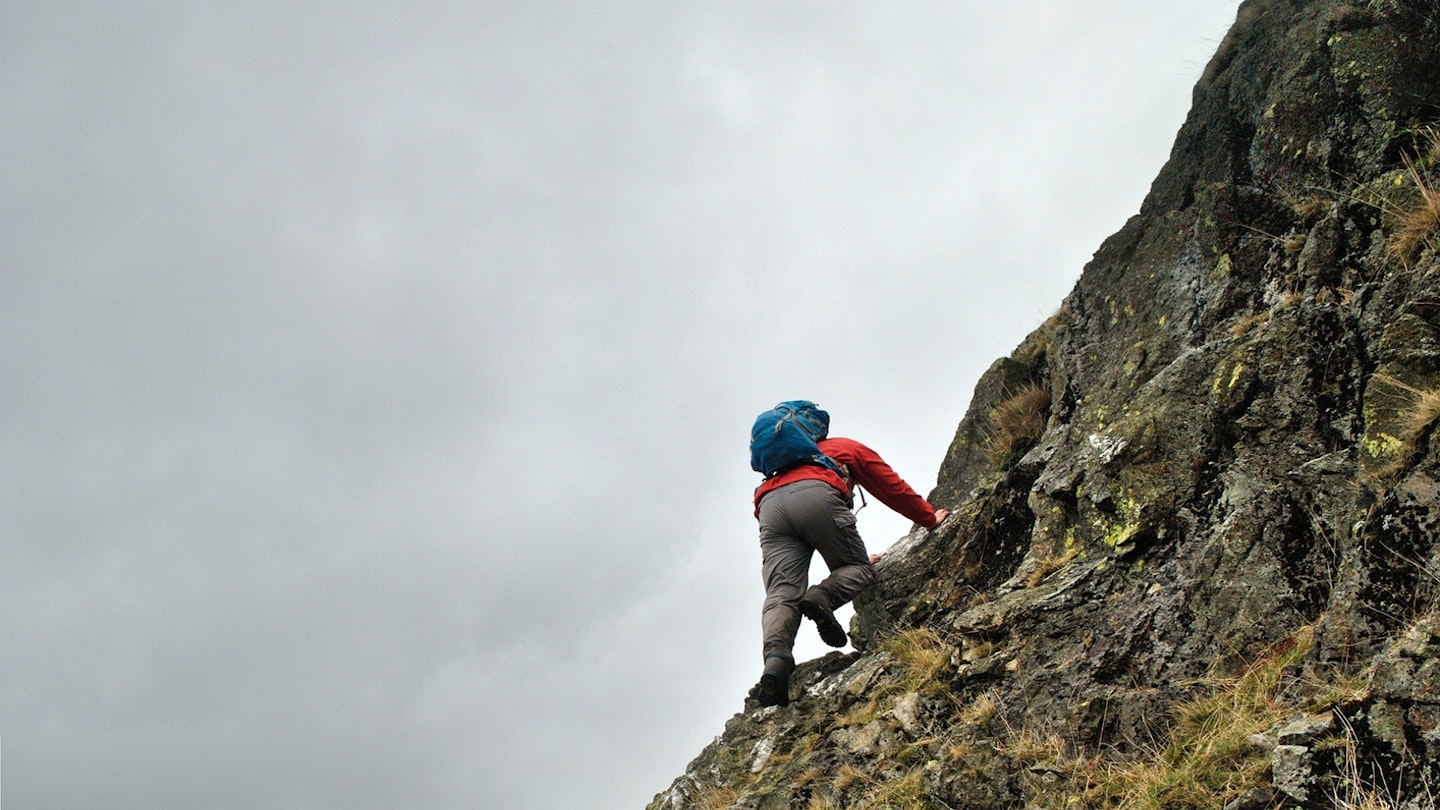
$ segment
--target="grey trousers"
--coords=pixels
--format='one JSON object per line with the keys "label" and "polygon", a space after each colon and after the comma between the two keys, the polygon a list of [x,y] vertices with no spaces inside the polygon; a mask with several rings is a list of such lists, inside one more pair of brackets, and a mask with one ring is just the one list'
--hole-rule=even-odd
{"label": "grey trousers", "polygon": [[765,658],[780,658],[793,665],[792,649],[800,623],[799,601],[807,594],[808,575],[812,554],[818,551],[832,573],[808,592],[811,599],[834,611],[875,581],[874,570],[856,526],[856,518],[839,491],[823,481],[805,480],[789,484],[765,495],[759,506],[759,532],[762,555],[762,573],[766,594],[762,609],[763,653]]}

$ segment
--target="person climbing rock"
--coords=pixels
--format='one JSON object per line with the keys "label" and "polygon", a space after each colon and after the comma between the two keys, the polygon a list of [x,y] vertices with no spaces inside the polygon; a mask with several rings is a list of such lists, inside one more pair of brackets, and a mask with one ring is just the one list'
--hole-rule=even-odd
{"label": "person climbing rock", "polygon": [[[938,526],[950,513],[935,508],[908,485],[875,451],[853,439],[828,436],[829,415],[809,401],[798,400],[783,403],[757,417],[751,439],[752,467],[767,477],[754,493],[754,512],[758,521],[765,592],[762,614],[764,670],[749,696],[762,706],[789,705],[789,679],[795,665],[792,650],[803,615],[814,622],[822,640],[833,647],[844,647],[849,637],[833,612],[875,581],[873,563],[880,555],[868,555],[852,512],[854,486],[862,486],[888,507],[926,529]],[[831,573],[822,582],[807,588],[812,553],[819,552]]]}

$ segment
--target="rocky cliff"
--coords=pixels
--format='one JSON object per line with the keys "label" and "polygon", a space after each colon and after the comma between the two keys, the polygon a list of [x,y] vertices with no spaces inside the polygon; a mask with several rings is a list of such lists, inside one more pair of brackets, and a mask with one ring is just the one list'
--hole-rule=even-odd
{"label": "rocky cliff", "polygon": [[1249,0],[1195,88],[1193,109],[1139,213],[1102,245],[1056,314],[984,375],[944,460],[933,502],[955,513],[939,530],[913,532],[879,565],[880,583],[858,601],[851,634],[860,653],[832,654],[798,669],[789,707],[742,711],[650,808],[735,808],[1434,807],[1440,776],[1440,435],[1440,12],[1433,0]]}

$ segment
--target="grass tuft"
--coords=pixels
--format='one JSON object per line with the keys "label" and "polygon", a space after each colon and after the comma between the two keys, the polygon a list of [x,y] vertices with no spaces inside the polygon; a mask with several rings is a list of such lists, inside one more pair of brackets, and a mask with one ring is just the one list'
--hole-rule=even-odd
{"label": "grass tuft", "polygon": [[932,693],[943,690],[944,686],[940,678],[942,672],[950,663],[954,650],[935,630],[928,627],[918,627],[905,630],[879,644],[880,649],[892,653],[905,668],[905,674],[898,685],[898,689],[903,692]]}
{"label": "grass tuft", "polygon": [[959,720],[963,725],[976,726],[981,726],[989,722],[999,712],[999,706],[995,698],[990,692],[986,692],[977,698],[963,710],[959,716]]}
{"label": "grass tuft", "polygon": [[700,810],[726,810],[734,805],[740,795],[732,788],[716,785],[706,789],[695,797],[694,806]]}
{"label": "grass tuft", "polygon": [[1396,206],[1392,208],[1392,215],[1395,221],[1395,230],[1388,243],[1389,252],[1406,267],[1412,266],[1423,250],[1434,245],[1434,241],[1440,228],[1440,190],[1433,189],[1427,182],[1413,161],[1406,157],[1406,173],[1418,193],[1418,199],[1410,206]]}
{"label": "grass tuft", "polygon": [[904,772],[893,778],[881,780],[860,775],[856,782],[857,794],[848,800],[844,806],[858,810],[898,810],[902,808],[926,807],[924,789],[924,771],[922,766]]}
{"label": "grass tuft", "polygon": [[1440,164],[1440,126],[1429,126],[1420,131],[1425,135],[1426,145],[1417,164],[1427,168]]}
{"label": "grass tuft", "polygon": [[876,649],[893,656],[902,669],[895,678],[886,680],[884,684],[868,693],[868,699],[858,703],[848,711],[835,717],[836,724],[844,727],[868,724],[880,716],[883,710],[896,696],[914,692],[928,697],[939,696],[954,698],[943,675],[956,651],[934,630],[927,627],[917,627],[905,630],[880,642]]}
{"label": "grass tuft", "polygon": [[1294,191],[1278,187],[1274,193],[1281,204],[1288,208],[1302,225],[1312,222],[1324,214],[1334,203],[1337,197],[1333,192],[1317,187],[1307,187],[1302,191]]}
{"label": "grass tuft", "polygon": [[1037,443],[1043,436],[1049,414],[1051,394],[1048,386],[1036,381],[1025,385],[993,409],[985,450],[991,461],[999,466],[1006,466],[1015,461]]}
{"label": "grass tuft", "polygon": [[1066,747],[1064,740],[1057,734],[1052,733],[1046,734],[1030,729],[1026,729],[1014,734],[1001,746],[1001,750],[1012,760],[1028,766],[1057,763],[1065,761]]}
{"label": "grass tuft", "polygon": [[841,766],[837,775],[833,782],[833,787],[837,790],[844,790],[865,778],[863,773],[853,766],[847,763]]}
{"label": "grass tuft", "polygon": [[1033,588],[1039,585],[1053,573],[1063,568],[1079,556],[1080,552],[1080,544],[1071,541],[1059,554],[1037,556],[1034,570],[1031,570],[1026,580],[1028,586]]}
{"label": "grass tuft", "polygon": [[1088,797],[1099,806],[1123,807],[1129,810],[1198,810],[1221,807],[1247,789],[1265,784],[1269,776],[1269,761],[1249,743],[1250,736],[1270,729],[1293,709],[1276,698],[1285,671],[1308,651],[1313,636],[1308,628],[1233,678],[1210,680],[1211,693],[1181,705],[1168,743],[1144,758],[1108,766],[1093,775]]}
{"label": "grass tuft", "polygon": [[1409,457],[1414,451],[1421,437],[1440,417],[1440,388],[1418,388],[1389,374],[1377,374],[1374,379],[1395,391],[1402,404],[1397,409],[1396,431],[1408,450],[1401,457]]}

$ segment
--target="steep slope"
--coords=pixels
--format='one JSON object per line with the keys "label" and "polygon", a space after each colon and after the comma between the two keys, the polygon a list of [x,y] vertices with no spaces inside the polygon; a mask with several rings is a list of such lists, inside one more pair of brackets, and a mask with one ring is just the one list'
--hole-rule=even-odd
{"label": "steep slope", "polygon": [[1194,91],[1194,107],[1139,214],[1102,245],[1057,314],[984,375],[945,459],[932,501],[955,512],[937,532],[915,531],[879,566],[880,583],[858,601],[852,635],[862,652],[810,661],[796,673],[792,706],[742,712],[650,808],[1029,807],[1231,807],[1434,806],[1428,785],[1440,778],[1440,542],[1440,442],[1431,442],[1440,403],[1440,235],[1440,15],[1432,1],[1249,0]]}

